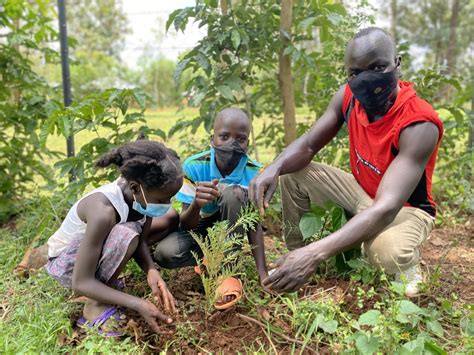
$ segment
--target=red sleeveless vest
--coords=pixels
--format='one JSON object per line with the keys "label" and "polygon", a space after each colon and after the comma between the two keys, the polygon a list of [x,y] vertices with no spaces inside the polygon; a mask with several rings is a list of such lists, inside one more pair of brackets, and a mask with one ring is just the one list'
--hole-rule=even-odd
{"label": "red sleeveless vest", "polygon": [[398,140],[403,129],[417,122],[432,122],[439,128],[439,137],[437,145],[426,166],[423,174],[415,190],[405,205],[420,208],[435,217],[436,205],[432,196],[432,178],[438,149],[443,133],[443,125],[434,109],[425,101],[418,97],[411,83],[399,81],[400,90],[394,104],[382,119],[369,124],[367,115],[359,101],[354,98],[348,84],[346,85],[342,109],[348,128],[350,143],[350,162],[352,173],[359,184],[371,198],[375,198],[378,187],[386,170],[398,153],[399,149]]}

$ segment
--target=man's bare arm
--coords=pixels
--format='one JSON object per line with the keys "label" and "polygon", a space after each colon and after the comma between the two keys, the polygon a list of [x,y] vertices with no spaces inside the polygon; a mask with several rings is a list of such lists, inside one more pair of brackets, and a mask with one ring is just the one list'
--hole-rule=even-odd
{"label": "man's bare arm", "polygon": [[310,163],[314,156],[329,142],[333,139],[341,127],[343,122],[342,107],[345,86],[343,85],[333,97],[325,113],[313,125],[309,131],[289,145],[277,158],[274,162],[266,167],[263,172],[256,176],[252,181],[249,188],[249,196],[257,205],[261,213],[268,207],[268,204],[277,186],[279,176],[301,170]]}

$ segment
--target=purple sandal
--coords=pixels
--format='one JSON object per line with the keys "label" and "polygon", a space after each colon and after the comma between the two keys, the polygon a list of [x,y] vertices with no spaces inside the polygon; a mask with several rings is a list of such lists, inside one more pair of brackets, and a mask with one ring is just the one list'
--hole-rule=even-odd
{"label": "purple sandal", "polygon": [[108,320],[112,317],[118,320],[121,320],[121,314],[118,308],[114,307],[109,307],[111,308],[106,309],[102,314],[95,319],[91,321],[89,321],[82,317],[77,321],[77,326],[82,328],[86,326],[91,329],[96,328],[99,334],[103,335],[107,337],[120,337],[126,334],[122,332],[116,332],[112,331],[108,332],[104,332],[100,327],[102,325]]}

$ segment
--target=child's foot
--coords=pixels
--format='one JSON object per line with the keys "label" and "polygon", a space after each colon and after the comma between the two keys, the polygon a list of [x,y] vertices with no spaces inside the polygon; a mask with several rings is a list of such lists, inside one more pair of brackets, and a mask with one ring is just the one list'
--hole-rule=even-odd
{"label": "child's foot", "polygon": [[122,336],[123,334],[121,331],[125,325],[126,316],[123,314],[116,308],[106,304],[103,304],[94,300],[88,299],[84,307],[83,316],[78,322],[78,326],[88,325],[91,327],[98,326],[100,333],[109,336]]}

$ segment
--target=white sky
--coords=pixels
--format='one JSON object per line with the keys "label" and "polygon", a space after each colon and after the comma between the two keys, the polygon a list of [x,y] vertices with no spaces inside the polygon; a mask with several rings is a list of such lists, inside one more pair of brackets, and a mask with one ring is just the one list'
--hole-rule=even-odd
{"label": "white sky", "polygon": [[177,34],[173,29],[163,38],[159,38],[164,34],[166,21],[170,13],[174,10],[189,6],[195,5],[195,0],[122,0],[123,9],[129,21],[129,26],[132,32],[127,36],[125,48],[123,52],[122,57],[126,63],[133,67],[136,66],[137,59],[142,55],[145,48],[155,55],[159,55],[167,57],[171,59],[176,59],[178,55],[187,49],[192,48],[205,34],[205,30],[199,29],[197,25],[189,24],[184,34],[180,32]]}

